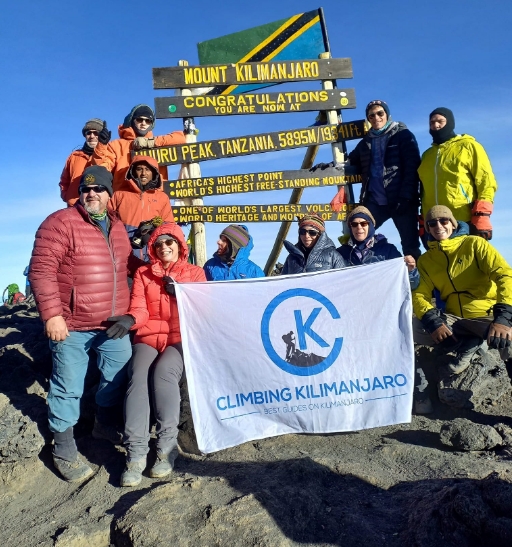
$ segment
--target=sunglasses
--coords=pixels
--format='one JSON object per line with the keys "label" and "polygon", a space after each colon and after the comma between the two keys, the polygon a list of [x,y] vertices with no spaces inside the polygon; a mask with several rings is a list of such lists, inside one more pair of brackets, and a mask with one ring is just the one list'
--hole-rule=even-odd
{"label": "sunglasses", "polygon": [[443,226],[446,226],[451,223],[451,220],[447,218],[440,218],[438,219],[434,219],[427,221],[427,225],[430,227],[434,227],[436,226],[438,222]]}
{"label": "sunglasses", "polygon": [[315,230],[309,230],[304,228],[300,228],[299,231],[299,235],[301,235],[303,236],[307,234],[311,236],[312,237],[317,237],[319,234],[319,232]]}
{"label": "sunglasses", "polygon": [[97,136],[99,135],[99,132],[95,130],[89,130],[85,132],[86,136],[92,135]]}
{"label": "sunglasses", "polygon": [[177,242],[173,239],[169,238],[169,239],[158,241],[154,244],[154,247],[157,249],[161,248],[165,245],[169,247],[171,247],[173,243],[175,243]]}
{"label": "sunglasses", "polygon": [[138,123],[145,123],[150,124],[152,123],[152,119],[147,118],[143,117],[138,117],[134,120]]}
{"label": "sunglasses", "polygon": [[79,189],[80,193],[87,194],[93,191],[98,194],[107,191],[106,187],[101,185],[95,186],[91,186],[87,185],[89,186],[81,186]]}
{"label": "sunglasses", "polygon": [[363,227],[363,228],[368,226],[369,224],[369,222],[365,221],[358,222],[352,221],[354,222],[350,222],[350,226],[354,228],[358,227],[359,226]]}
{"label": "sunglasses", "polygon": [[379,117],[381,118],[385,116],[385,112],[384,110],[380,110],[382,111],[375,112],[368,115],[368,118],[371,119],[372,119],[378,116]]}

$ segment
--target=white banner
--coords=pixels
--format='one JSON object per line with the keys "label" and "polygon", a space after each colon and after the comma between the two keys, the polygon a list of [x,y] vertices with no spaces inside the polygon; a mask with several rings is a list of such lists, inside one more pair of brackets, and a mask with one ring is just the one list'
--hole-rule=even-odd
{"label": "white banner", "polygon": [[370,265],[325,272],[250,280],[181,284],[176,285],[185,363],[192,411],[199,448],[205,454],[253,440],[289,433],[328,433],[358,430],[392,424],[410,422],[414,381],[414,352],[411,323],[412,313],[408,274],[402,258]]}

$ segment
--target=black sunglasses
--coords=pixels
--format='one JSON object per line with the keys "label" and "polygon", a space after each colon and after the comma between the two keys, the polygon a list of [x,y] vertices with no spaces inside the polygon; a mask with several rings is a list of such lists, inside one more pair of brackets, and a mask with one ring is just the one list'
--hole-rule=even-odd
{"label": "black sunglasses", "polygon": [[91,186],[87,185],[89,186],[81,186],[79,189],[80,193],[84,193],[85,194],[89,193],[93,191],[98,194],[107,191],[107,187],[100,185],[95,186]]}
{"label": "black sunglasses", "polygon": [[303,236],[307,234],[311,236],[311,237],[315,237],[319,235],[319,231],[313,230],[309,230],[304,228],[300,228],[299,231],[299,235],[303,235]]}
{"label": "black sunglasses", "polygon": [[361,227],[365,227],[368,226],[369,223],[366,221],[357,222],[353,221],[354,222],[350,222],[350,226],[354,228],[355,228],[360,225]]}
{"label": "black sunglasses", "polygon": [[142,117],[138,117],[134,119],[137,123],[141,123],[144,122],[148,124],[151,124],[153,120],[148,118]]}
{"label": "black sunglasses", "polygon": [[451,220],[447,218],[440,218],[438,219],[434,219],[427,221],[427,225],[430,227],[434,227],[436,226],[438,222],[443,226],[446,226],[451,223]]}
{"label": "black sunglasses", "polygon": [[368,115],[368,118],[371,119],[375,118],[377,116],[381,118],[384,117],[386,111],[382,110],[381,111],[375,112]]}
{"label": "black sunglasses", "polygon": [[99,135],[99,132],[95,130],[89,130],[85,133],[88,137],[88,135],[92,135],[97,136]]}

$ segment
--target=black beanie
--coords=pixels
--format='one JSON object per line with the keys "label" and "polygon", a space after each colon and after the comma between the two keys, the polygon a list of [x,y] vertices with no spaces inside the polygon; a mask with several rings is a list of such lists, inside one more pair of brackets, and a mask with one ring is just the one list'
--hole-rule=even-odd
{"label": "black beanie", "polygon": [[112,180],[113,178],[111,173],[103,166],[98,166],[94,165],[86,168],[83,173],[80,182],[80,186],[104,186],[111,198],[113,194]]}
{"label": "black beanie", "polygon": [[[128,128],[133,128],[137,136],[145,136],[148,132],[153,130],[154,126],[155,116],[153,111],[150,106],[143,104],[139,104],[132,108],[130,112],[125,118],[123,123],[123,127]],[[135,127],[134,120],[138,117],[144,117],[151,118],[152,122],[145,131],[141,131]]]}
{"label": "black beanie", "polygon": [[455,125],[455,121],[453,113],[450,109],[444,107],[440,107],[435,109],[430,113],[429,118],[429,122],[433,115],[438,114],[446,118],[447,121],[445,126],[438,130],[429,129],[429,132],[431,135],[435,144],[441,144],[456,136],[454,131]]}
{"label": "black beanie", "polygon": [[381,106],[385,112],[388,120],[389,122],[390,116],[390,110],[386,102],[381,100],[372,100],[374,101],[370,101],[366,107],[365,111],[366,119],[368,119],[368,114],[370,109],[375,106]]}

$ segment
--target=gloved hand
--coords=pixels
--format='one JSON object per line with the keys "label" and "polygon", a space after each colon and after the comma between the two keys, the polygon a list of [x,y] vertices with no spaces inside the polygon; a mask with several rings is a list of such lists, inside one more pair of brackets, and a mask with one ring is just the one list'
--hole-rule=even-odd
{"label": "gloved hand", "polygon": [[101,131],[99,132],[98,137],[98,141],[102,144],[107,145],[110,140],[111,136],[111,132],[107,128],[107,123],[104,119],[103,123],[103,127]]}
{"label": "gloved hand", "polygon": [[412,200],[407,199],[399,198],[401,200],[397,203],[394,214],[402,215],[408,211],[412,208]]}
{"label": "gloved hand", "polygon": [[106,335],[110,338],[114,340],[119,338],[123,338],[129,331],[131,327],[135,324],[135,319],[130,315],[126,314],[121,316],[113,316],[108,318],[107,321],[115,323],[106,330]]}
{"label": "gloved hand", "polygon": [[333,168],[333,167],[338,170],[344,170],[345,166],[349,164],[348,162],[344,162],[334,163],[335,162],[323,163],[321,162],[310,168],[310,172],[314,172],[319,169],[324,170],[329,168]]}
{"label": "gloved hand", "polygon": [[346,202],[345,186],[341,186],[337,193],[331,201],[330,204],[331,209],[335,212],[339,212],[343,210],[343,206]]}
{"label": "gloved hand", "polygon": [[164,288],[169,295],[171,296],[175,296],[176,292],[175,291],[175,284],[176,282],[172,277],[168,276],[163,276],[163,284]]}
{"label": "gloved hand", "polygon": [[456,337],[446,323],[444,316],[439,309],[434,308],[425,313],[421,320],[423,327],[430,333],[433,340],[438,344],[444,341],[450,337],[452,337],[452,341],[456,341]]}
{"label": "gloved hand", "polygon": [[200,132],[199,131],[196,127],[195,123],[194,118],[185,118],[183,121],[183,127],[184,127],[183,131],[185,135],[190,134],[196,135]]}
{"label": "gloved hand", "polygon": [[493,349],[503,349],[511,345],[512,332],[512,328],[499,323],[492,322],[490,325],[489,331],[487,339],[488,346]]}
{"label": "gloved hand", "polygon": [[492,240],[492,226],[490,220],[490,216],[493,211],[493,204],[486,201],[476,200],[472,209],[472,215],[470,229],[471,227],[471,234],[482,237],[487,240]]}
{"label": "gloved hand", "polygon": [[143,149],[148,148],[154,148],[155,144],[155,139],[153,138],[141,137],[137,137],[133,142],[132,148],[135,150]]}

